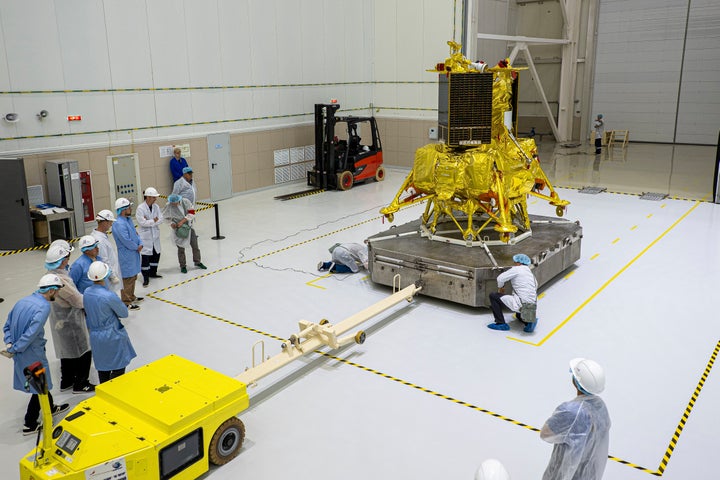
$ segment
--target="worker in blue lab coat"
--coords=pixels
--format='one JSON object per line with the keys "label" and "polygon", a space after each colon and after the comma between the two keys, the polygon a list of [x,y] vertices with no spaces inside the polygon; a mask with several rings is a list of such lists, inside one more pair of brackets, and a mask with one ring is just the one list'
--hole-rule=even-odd
{"label": "worker in blue lab coat", "polygon": [[[56,295],[59,289],[63,287],[63,281],[55,274],[46,274],[40,280],[34,293],[18,301],[10,312],[3,328],[4,340],[6,347],[2,354],[14,360],[13,388],[18,391],[31,393],[31,398],[28,404],[24,420],[23,435],[29,435],[37,431],[41,427],[38,420],[40,413],[39,393],[30,385],[26,385],[24,369],[36,362],[41,362],[45,370],[48,393],[52,387],[52,383],[49,366],[45,350],[46,340],[44,336],[44,328],[50,312],[50,302],[54,301]],[[49,393],[48,398],[53,416],[69,409],[69,404],[56,405]]]}
{"label": "worker in blue lab coat", "polygon": [[102,262],[93,262],[88,271],[88,277],[95,283],[85,291],[83,299],[93,358],[101,384],[125,373],[125,368],[136,355],[128,334],[120,319],[128,316],[128,308],[117,296],[105,286],[105,280],[111,273],[110,267]]}
{"label": "worker in blue lab coat", "polygon": [[116,200],[115,204],[117,219],[113,226],[113,236],[117,247],[119,264],[123,279],[123,287],[121,293],[121,299],[129,310],[140,310],[138,303],[144,298],[135,296],[135,285],[137,277],[141,270],[141,252],[143,245],[139,237],[132,220],[132,204],[128,199],[121,197]]}

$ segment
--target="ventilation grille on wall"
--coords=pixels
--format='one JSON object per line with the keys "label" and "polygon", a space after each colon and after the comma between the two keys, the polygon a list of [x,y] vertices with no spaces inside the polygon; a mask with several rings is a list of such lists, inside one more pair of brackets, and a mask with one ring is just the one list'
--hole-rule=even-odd
{"label": "ventilation grille on wall", "polygon": [[315,148],[313,144],[307,146],[303,146],[277,150],[274,151],[274,164],[275,168],[274,172],[275,184],[284,183],[297,180],[306,179],[307,172],[313,168],[315,159]]}

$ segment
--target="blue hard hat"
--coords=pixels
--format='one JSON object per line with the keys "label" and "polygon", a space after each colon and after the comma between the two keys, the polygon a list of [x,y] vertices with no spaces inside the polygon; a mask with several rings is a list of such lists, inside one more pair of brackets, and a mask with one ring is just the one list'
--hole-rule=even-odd
{"label": "blue hard hat", "polygon": [[531,260],[527,255],[523,254],[517,254],[512,257],[512,258],[514,262],[529,266],[531,264]]}
{"label": "blue hard hat", "polygon": [[598,119],[602,119],[603,118],[603,114],[598,114],[597,117]]}

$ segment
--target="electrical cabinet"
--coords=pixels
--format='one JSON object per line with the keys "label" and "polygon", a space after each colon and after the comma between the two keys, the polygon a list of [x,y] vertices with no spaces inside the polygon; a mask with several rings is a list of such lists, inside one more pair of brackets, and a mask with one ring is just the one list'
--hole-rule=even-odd
{"label": "electrical cabinet", "polygon": [[48,202],[73,211],[74,215],[74,222],[67,221],[53,222],[51,236],[69,239],[85,235],[84,218],[84,213],[80,175],[77,161],[73,160],[61,159],[63,160],[48,160],[45,167],[48,189]]}

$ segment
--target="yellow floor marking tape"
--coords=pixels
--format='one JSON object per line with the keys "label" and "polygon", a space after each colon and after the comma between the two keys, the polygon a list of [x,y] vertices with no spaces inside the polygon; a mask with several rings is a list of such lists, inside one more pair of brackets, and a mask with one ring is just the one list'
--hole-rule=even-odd
{"label": "yellow floor marking tape", "polygon": [[595,259],[598,257],[599,257],[599,255],[601,254],[597,253],[590,257],[590,260],[594,260]]}
{"label": "yellow floor marking tape", "polygon": [[328,274],[314,279],[310,281],[306,282],[306,285],[316,288],[322,289],[324,290],[327,288],[325,287],[313,284],[315,282],[322,279],[328,278],[332,275],[329,272]]}
{"label": "yellow floor marking tape", "polygon": [[610,243],[614,244],[618,243],[620,240],[620,238],[617,238],[615,239]]}
{"label": "yellow floor marking tape", "polygon": [[564,326],[579,312],[605,289],[609,285],[657,243],[700,205],[702,201],[697,201],[692,207],[639,253],[617,272],[579,306],[564,320],[552,330],[542,339],[538,343],[534,343],[521,339],[513,337],[507,337],[508,339],[529,345],[538,347],[542,345]]}

